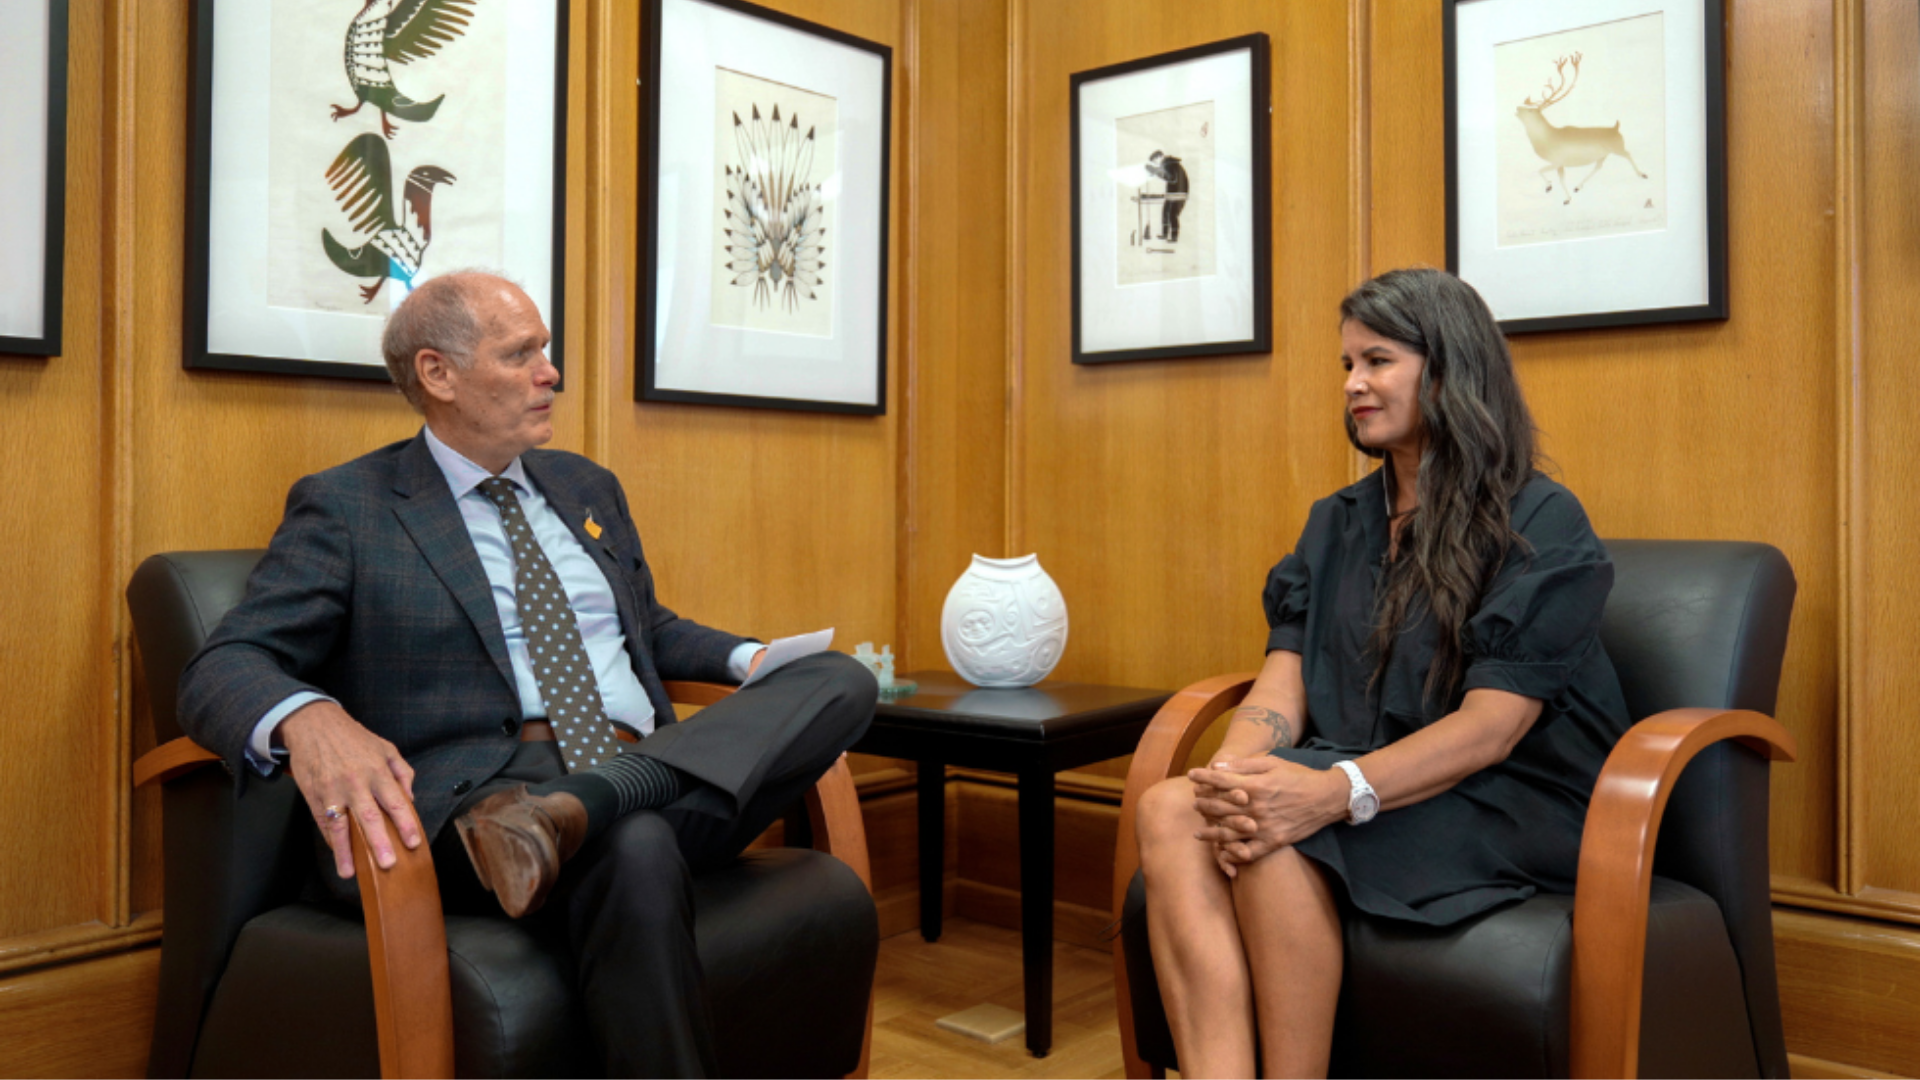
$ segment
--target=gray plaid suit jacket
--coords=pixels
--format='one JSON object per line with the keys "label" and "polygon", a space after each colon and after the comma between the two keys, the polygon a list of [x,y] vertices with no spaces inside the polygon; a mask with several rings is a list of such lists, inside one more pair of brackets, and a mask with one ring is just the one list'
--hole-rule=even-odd
{"label": "gray plaid suit jacket", "polygon": [[[309,689],[331,696],[366,727],[392,742],[415,770],[415,806],[429,837],[438,833],[460,796],[501,769],[517,747],[520,704],[491,587],[452,494],[421,435],[296,482],[289,495],[283,520],[249,582],[245,599],[227,615],[181,677],[179,716],[193,740],[223,756],[241,785],[252,772],[243,750],[259,717],[293,693]],[[533,449],[523,456],[524,469],[609,579],[634,671],[655,709],[659,727],[676,722],[662,679],[731,681],[727,658],[744,639],[685,620],[660,604],[623,491],[613,473],[573,453]],[[584,529],[589,513],[602,532],[597,540]]]}

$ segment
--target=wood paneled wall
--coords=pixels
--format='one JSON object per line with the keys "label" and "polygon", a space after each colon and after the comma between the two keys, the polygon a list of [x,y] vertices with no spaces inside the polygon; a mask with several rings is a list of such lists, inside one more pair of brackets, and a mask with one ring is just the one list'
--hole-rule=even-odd
{"label": "wood paneled wall", "polygon": [[[15,417],[1,448],[0,538],[17,561],[6,573],[7,617],[0,625],[0,715],[7,719],[9,779],[0,798],[0,1002],[31,1003],[36,1040],[15,1023],[0,1044],[0,1074],[135,1072],[144,1061],[156,966],[149,946],[162,930],[158,795],[128,792],[130,759],[152,744],[122,591],[137,561],[158,550],[261,546],[271,534],[293,480],[414,433],[419,420],[388,387],[366,383],[182,370],[181,359],[191,0],[72,0],[65,356],[48,360],[0,357],[0,395]],[[621,0],[572,0],[568,130],[567,389],[557,401],[555,446],[590,454],[620,474],[644,529],[663,595],[683,613],[764,637],[836,625],[842,643],[901,640],[895,600],[902,425],[901,326],[915,326],[902,259],[895,259],[890,296],[892,409],[879,419],[635,405],[632,400],[640,41],[638,6]],[[780,7],[895,47],[894,237],[907,234],[906,8],[894,0],[780,3]],[[994,41],[952,33],[972,12],[962,3],[928,4],[951,24],[943,43],[971,62]],[[1002,237],[969,237],[967,258],[1005,251]],[[882,791],[899,777],[887,762],[865,761]],[[948,296],[945,310],[980,315]]]}
{"label": "wood paneled wall", "polygon": [[[1061,677],[1169,687],[1259,663],[1263,574],[1294,541],[1310,503],[1358,474],[1339,427],[1336,302],[1350,285],[1377,269],[1443,262],[1440,5],[1430,0],[777,0],[776,6],[895,47],[889,414],[875,419],[632,403],[640,42],[638,4],[573,0],[568,199],[568,391],[560,397],[558,445],[606,462],[627,485],[669,602],[693,616],[767,636],[835,624],[843,643],[892,641],[905,666],[940,666],[939,605],[970,554],[1038,554],[1066,592],[1075,624]],[[1526,336],[1514,348],[1550,454],[1606,536],[1753,537],[1783,548],[1801,581],[1778,713],[1802,742],[1801,762],[1775,770],[1773,825],[1783,992],[1793,1049],[1812,1058],[1889,1071],[1919,1071],[1920,899],[1920,742],[1905,714],[1920,690],[1908,613],[1920,607],[1919,389],[1905,362],[1920,301],[1920,218],[1910,174],[1920,148],[1920,26],[1913,0],[1728,0],[1733,319],[1725,323]],[[152,995],[152,942],[161,930],[157,799],[127,793],[127,762],[150,742],[120,589],[140,557],[164,549],[262,544],[292,479],[411,433],[418,421],[378,386],[180,369],[189,0],[73,0],[66,357],[0,360],[0,393],[13,419],[0,451],[0,537],[16,555],[0,637],[0,702],[14,772],[0,799],[0,1001],[34,1002],[34,1017],[107,1009],[121,1040],[137,1040]],[[1269,355],[1082,368],[1069,364],[1068,77],[1074,71],[1254,31],[1273,39],[1274,351]],[[1069,937],[1095,928],[1120,762],[1063,781],[1061,891]],[[951,800],[959,909],[997,919],[1010,913],[1005,792],[969,778]],[[912,916],[902,773],[887,762],[865,761],[890,928]],[[88,1053],[89,1025],[34,1024],[73,1036],[34,1057],[0,1039],[0,1071],[125,1071],[126,1047]]]}
{"label": "wood paneled wall", "polygon": [[[1336,300],[1359,278],[1400,265],[1445,265],[1441,5],[1428,0],[1262,5],[1057,1],[1028,4],[1016,22],[1015,211],[1011,242],[1026,258],[1016,289],[1010,530],[1016,548],[1037,550],[1069,598],[1075,634],[1059,673],[1074,678],[1171,686],[1259,663],[1261,575],[1292,543],[1308,504],[1355,475],[1338,423]],[[1920,1070],[1920,1046],[1895,1031],[1920,1029],[1920,1006],[1886,982],[1920,983],[1920,855],[1912,823],[1920,813],[1920,746],[1904,707],[1920,690],[1910,612],[1920,605],[1920,543],[1914,539],[1920,396],[1905,363],[1920,299],[1920,224],[1911,175],[1920,137],[1920,20],[1909,0],[1729,0],[1727,26],[1732,318],[1727,322],[1519,336],[1513,350],[1549,454],[1604,536],[1761,539],[1783,549],[1800,585],[1777,712],[1801,742],[1800,762],[1774,770],[1772,845],[1778,902],[1850,916],[1782,916],[1783,991],[1792,1048],[1812,1058],[1910,1074]],[[1272,355],[1085,369],[1068,364],[1067,89],[1070,72],[1254,30],[1274,36],[1275,350]],[[1004,869],[970,829],[1000,829],[979,796],[962,799],[962,877],[1004,888]],[[1106,800],[1095,777],[1069,783],[1094,803]]]}
{"label": "wood paneled wall", "polygon": [[[1348,209],[1357,192],[1348,151],[1356,118],[1350,92],[1350,9],[1343,3],[1113,3],[1106,0],[1052,0],[1023,4],[1022,110],[1016,119],[1024,169],[1015,186],[1027,195],[1012,238],[1025,263],[1014,414],[1021,451],[1011,475],[1015,547],[1036,551],[1067,597],[1072,639],[1057,673],[1065,678],[1141,686],[1179,686],[1209,674],[1258,667],[1267,631],[1259,600],[1267,569],[1296,541],[1311,502],[1347,483],[1352,453],[1342,432],[1336,307],[1357,273]],[[1274,349],[1270,355],[1086,366],[1070,364],[1069,76],[1078,71],[1257,31],[1270,35],[1272,52],[1273,297]]]}

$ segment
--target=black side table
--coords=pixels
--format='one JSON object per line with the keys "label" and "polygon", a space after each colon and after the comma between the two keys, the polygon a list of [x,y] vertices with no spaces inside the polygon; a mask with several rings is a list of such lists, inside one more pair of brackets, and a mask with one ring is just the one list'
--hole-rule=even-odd
{"label": "black side table", "polygon": [[918,834],[922,936],[935,941],[941,933],[944,850],[945,766],[949,764],[1015,773],[1018,781],[1018,823],[1026,1041],[1030,1053],[1043,1058],[1051,1048],[1051,1024],[1054,830],[1054,773],[1131,753],[1160,706],[1172,695],[1167,691],[1050,681],[1025,689],[979,689],[947,671],[921,671],[898,676],[919,683],[916,693],[878,705],[871,729],[854,748],[857,752],[918,761]]}

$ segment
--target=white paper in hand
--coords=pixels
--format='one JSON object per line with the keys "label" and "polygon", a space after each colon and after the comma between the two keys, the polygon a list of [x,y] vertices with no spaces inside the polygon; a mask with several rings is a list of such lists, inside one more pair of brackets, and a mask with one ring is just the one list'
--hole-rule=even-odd
{"label": "white paper in hand", "polygon": [[833,627],[816,632],[778,639],[770,643],[758,667],[740,684],[742,689],[752,685],[791,662],[829,649],[834,633]]}

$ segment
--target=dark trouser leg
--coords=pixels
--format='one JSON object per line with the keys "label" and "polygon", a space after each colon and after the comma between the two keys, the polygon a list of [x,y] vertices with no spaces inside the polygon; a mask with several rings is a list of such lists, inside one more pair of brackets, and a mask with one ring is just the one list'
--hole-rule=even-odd
{"label": "dark trouser leg", "polygon": [[1177,201],[1171,199],[1163,205],[1163,237],[1170,242],[1178,242],[1179,219],[1185,205],[1184,200]]}
{"label": "dark trouser leg", "polygon": [[[707,1076],[716,1070],[710,1014],[694,934],[692,869],[721,865],[735,856],[788,808],[859,738],[870,722],[878,688],[866,669],[838,653],[799,660],[757,685],[708,708],[686,723],[663,728],[636,747],[688,774],[691,791],[665,810],[628,813],[586,844],[566,865],[546,906],[534,920],[564,919],[576,964],[579,992],[612,1076]],[[444,905],[448,911],[498,914],[498,903],[480,886],[455,829],[448,827],[433,846]],[[555,743],[526,743],[501,773],[470,793],[455,813],[508,786],[549,781],[564,771]]]}
{"label": "dark trouser leg", "polygon": [[640,811],[623,817],[587,845],[568,864],[547,910],[564,912],[585,1008],[605,1057],[609,1077],[712,1076],[717,1070],[710,1011],[695,941],[692,874],[671,823],[657,811]]}
{"label": "dark trouser leg", "polygon": [[[606,1054],[609,1076],[708,1076],[717,1070],[709,1008],[693,930],[692,873],[730,860],[795,802],[865,730],[878,692],[870,672],[837,653],[805,659],[640,744],[694,777],[744,778],[728,796],[741,802],[737,813],[711,813],[718,790],[703,784],[667,809],[627,814],[574,857],[556,889],[556,902],[566,913],[589,1014]],[[667,733],[679,733],[668,745],[651,746]]]}
{"label": "dark trouser leg", "polygon": [[672,823],[688,863],[698,869],[721,864],[733,858],[798,800],[868,728],[877,698],[877,686],[870,672],[841,653],[825,653],[794,662],[761,683],[709,707],[688,722],[665,729],[640,743],[639,752],[652,754],[704,783],[659,813]]}

